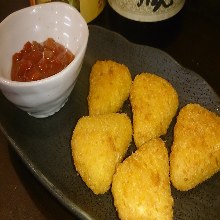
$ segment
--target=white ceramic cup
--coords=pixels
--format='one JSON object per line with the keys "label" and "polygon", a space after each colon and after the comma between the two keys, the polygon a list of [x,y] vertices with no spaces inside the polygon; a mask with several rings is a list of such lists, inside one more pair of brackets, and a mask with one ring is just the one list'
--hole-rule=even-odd
{"label": "white ceramic cup", "polygon": [[[79,12],[71,6],[65,3],[55,2],[28,7],[13,13],[0,23],[0,46],[1,50],[0,57],[0,89],[5,97],[19,108],[27,112],[31,115],[38,118],[43,118],[51,115],[60,110],[67,100],[75,84],[81,68],[87,45],[88,37],[89,33],[87,24]],[[50,77],[41,80],[28,82],[17,82],[11,80],[11,74],[12,58],[13,54],[21,50],[27,41],[33,42],[31,41],[43,42],[49,37],[53,38],[56,42],[60,43],[70,50],[75,55],[75,59],[62,71]]]}

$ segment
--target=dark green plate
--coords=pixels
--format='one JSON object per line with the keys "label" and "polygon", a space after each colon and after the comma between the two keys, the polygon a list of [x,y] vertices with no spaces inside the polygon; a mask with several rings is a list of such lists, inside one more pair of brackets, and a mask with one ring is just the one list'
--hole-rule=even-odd
{"label": "dark green plate", "polygon": [[[90,219],[105,220],[118,219],[116,211],[113,205],[113,200],[110,192],[100,196],[95,195],[89,190],[76,172],[72,160],[70,143],[72,132],[77,121],[82,116],[88,114],[87,103],[87,99],[89,84],[89,75],[92,65],[98,60],[111,59],[124,64],[128,66],[134,78],[136,73],[146,72],[156,73],[171,82],[179,94],[180,108],[186,104],[192,102],[199,103],[205,107],[219,114],[220,112],[220,99],[206,82],[197,74],[179,65],[175,60],[165,53],[157,49],[146,46],[138,45],[129,42],[124,38],[118,34],[96,26],[89,26],[90,34],[88,46],[82,69],[75,87],[65,106],[57,113],[49,118],[41,119],[37,119],[18,109],[0,94],[0,128],[9,140],[16,151],[38,180],[65,206],[76,215],[83,219]],[[193,219],[220,219],[220,174],[218,173],[211,178],[194,189],[187,192],[179,192],[172,187],[172,192],[174,199],[174,219]],[[166,141],[169,150],[172,141],[172,124],[167,135],[163,137]],[[122,109],[131,116],[130,105],[127,101]],[[131,146],[129,152],[133,150],[135,146]]]}

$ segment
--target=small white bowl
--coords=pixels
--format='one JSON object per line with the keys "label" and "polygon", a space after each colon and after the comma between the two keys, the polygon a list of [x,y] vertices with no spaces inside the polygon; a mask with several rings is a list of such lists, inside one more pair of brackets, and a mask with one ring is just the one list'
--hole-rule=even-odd
{"label": "small white bowl", "polygon": [[[51,115],[60,110],[67,100],[75,84],[78,75],[81,69],[83,60],[87,46],[89,32],[87,24],[79,12],[74,8],[68,4],[59,2],[52,2],[28,7],[15,12],[10,15],[0,23],[0,46],[1,50],[0,57],[0,88],[5,97],[19,108],[27,112],[31,115],[38,118],[43,118]],[[74,60],[62,71],[50,77],[41,80],[28,82],[17,82],[11,80],[11,74],[12,58],[13,54],[21,50],[27,41],[33,42],[31,41],[43,42],[48,38],[52,38],[57,42],[69,49],[75,56]]]}

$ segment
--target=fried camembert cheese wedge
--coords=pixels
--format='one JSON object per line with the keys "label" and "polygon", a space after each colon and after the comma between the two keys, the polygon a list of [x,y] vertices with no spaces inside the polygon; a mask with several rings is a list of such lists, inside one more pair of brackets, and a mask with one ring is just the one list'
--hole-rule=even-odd
{"label": "fried camembert cheese wedge", "polygon": [[119,165],[116,172],[113,177],[112,187],[111,189],[114,200],[114,204],[118,213],[118,215],[121,220],[146,219],[151,220],[156,219],[165,220],[172,219],[173,215],[173,199],[171,193],[169,174],[169,162],[167,149],[164,143],[159,137],[146,143],[139,148]]}
{"label": "fried camembert cheese wedge", "polygon": [[174,130],[174,139],[172,147],[171,145],[170,164],[170,169],[171,181],[174,187],[179,190],[184,191],[190,190],[209,178],[213,175],[220,170],[220,117],[216,114],[212,112],[198,104],[188,104],[180,110]]}
{"label": "fried camembert cheese wedge", "polygon": [[132,127],[130,119],[126,114],[114,113],[109,113],[109,114],[93,116],[85,116],[79,119],[74,130],[71,142],[73,160],[76,169],[88,187],[96,194],[102,194],[106,192],[110,187],[112,180],[113,175],[115,172],[117,166],[123,158],[127,150],[132,139]]}
{"label": "fried camembert cheese wedge", "polygon": [[124,102],[128,99],[130,91],[130,87],[132,82],[131,74],[127,66],[124,65],[111,60],[104,61],[97,61],[93,66],[90,75],[89,84],[90,82],[89,90],[89,94],[87,99],[88,101],[89,115],[97,115],[101,114],[118,112],[122,107]]}
{"label": "fried camembert cheese wedge", "polygon": [[131,107],[132,105],[133,118],[134,140],[137,147],[139,147],[146,142],[154,138],[160,137],[162,135],[166,134],[168,128],[171,122],[177,111],[178,107],[178,95],[176,91],[170,83],[166,80],[154,74],[146,73],[142,73],[138,75],[137,74],[131,87],[130,95]]}

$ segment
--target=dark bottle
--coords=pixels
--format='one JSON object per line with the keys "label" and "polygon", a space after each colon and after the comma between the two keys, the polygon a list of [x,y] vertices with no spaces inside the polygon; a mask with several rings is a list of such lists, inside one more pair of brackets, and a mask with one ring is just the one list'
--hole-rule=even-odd
{"label": "dark bottle", "polygon": [[170,41],[174,40],[178,32],[180,26],[181,18],[182,13],[180,12],[184,5],[185,0],[109,0],[108,11],[108,17],[109,19],[108,24],[112,30],[120,33],[126,37],[130,41],[149,45],[158,47],[162,49],[168,45]]}

